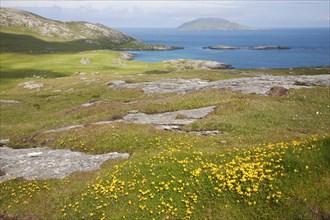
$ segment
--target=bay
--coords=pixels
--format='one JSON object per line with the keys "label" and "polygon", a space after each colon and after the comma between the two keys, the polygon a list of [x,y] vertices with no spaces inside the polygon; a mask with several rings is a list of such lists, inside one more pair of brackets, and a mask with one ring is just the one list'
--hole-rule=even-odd
{"label": "bay", "polygon": [[[170,46],[181,46],[185,48],[181,50],[165,51],[133,51],[136,60],[148,62],[156,62],[173,59],[192,59],[211,60],[223,62],[231,65],[235,68],[282,68],[299,67],[326,66],[330,65],[330,57],[329,28],[307,28],[301,29],[297,28],[283,29],[275,29],[252,31],[181,31],[176,29],[162,28],[121,28],[120,30],[125,32],[147,43],[158,44],[164,44]],[[223,45],[241,47],[249,47],[269,45],[289,46],[290,50],[218,50],[202,49],[206,46]]]}

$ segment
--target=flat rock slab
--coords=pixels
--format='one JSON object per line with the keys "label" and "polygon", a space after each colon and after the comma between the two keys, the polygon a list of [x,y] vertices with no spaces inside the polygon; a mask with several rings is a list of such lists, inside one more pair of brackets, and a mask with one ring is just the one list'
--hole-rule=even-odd
{"label": "flat rock slab", "polygon": [[0,103],[15,104],[20,103],[19,101],[13,100],[0,100]]}
{"label": "flat rock slab", "polygon": [[205,60],[201,60],[183,59],[175,59],[177,60],[172,60],[162,61],[178,69],[226,69],[231,68],[231,65],[230,64],[226,64],[221,62]]}
{"label": "flat rock slab", "polygon": [[39,179],[62,178],[69,176],[72,172],[92,171],[100,168],[100,165],[107,160],[114,159],[125,159],[129,157],[129,153],[118,153],[116,152],[98,155],[90,155],[65,149],[59,149],[55,150],[47,148],[16,149],[14,149],[7,147],[0,147],[0,170],[4,171],[5,175],[0,176],[0,181],[7,180],[16,177],[22,177],[25,179]]}
{"label": "flat rock slab", "polygon": [[10,139],[1,139],[0,142],[0,146],[3,146],[9,143]]}
{"label": "flat rock slab", "polygon": [[44,86],[43,83],[31,81],[27,81],[29,82],[25,82],[17,85],[19,86],[23,86],[23,88],[30,89],[35,89],[39,90],[40,88]]}
{"label": "flat rock slab", "polygon": [[144,92],[149,94],[156,93],[185,93],[190,91],[203,89],[209,87],[210,87],[210,82],[201,80],[199,79],[188,79],[174,78],[171,78],[167,79],[162,79],[158,81],[148,82],[136,83],[130,84],[123,81],[114,81],[112,85],[108,86],[111,88],[117,88],[115,89],[125,88],[142,89]]}
{"label": "flat rock slab", "polygon": [[53,133],[67,131],[71,130],[76,129],[84,128],[86,126],[84,125],[71,125],[73,126],[69,126],[55,129],[48,130],[42,133]]}
{"label": "flat rock slab", "polygon": [[168,130],[178,130],[180,126],[188,125],[196,121],[196,120],[204,117],[213,111],[217,106],[207,106],[209,107],[204,107],[196,109],[183,110],[154,114],[149,114],[141,113],[135,110],[130,111],[127,115],[123,117],[123,119],[116,120],[110,121],[102,121],[90,123],[87,125],[74,125],[45,131],[42,133],[51,133],[67,131],[75,129],[81,129],[86,127],[89,125],[99,125],[110,124],[114,122],[120,122],[142,124],[150,124],[155,126],[161,129]]}
{"label": "flat rock slab", "polygon": [[197,108],[199,109],[181,110],[177,111],[169,112],[154,114],[149,115],[144,113],[133,113],[126,115],[123,119],[124,122],[142,124],[151,124],[161,128],[166,129],[170,126],[173,127],[177,127],[190,124],[199,119],[204,117],[215,109],[216,106],[207,106],[209,107]]}
{"label": "flat rock slab", "polygon": [[176,78],[162,79],[158,81],[131,84],[124,82],[116,82],[109,86],[111,88],[127,88],[142,89],[146,93],[150,94],[155,93],[185,93],[191,91],[205,89],[220,89],[227,88],[244,93],[253,93],[261,95],[267,95],[271,88],[275,86],[280,87],[278,86],[288,89],[307,88],[311,86],[330,86],[330,74],[325,75],[309,75],[287,76],[268,76],[249,77],[232,79],[215,81],[207,81],[199,79],[186,79]]}

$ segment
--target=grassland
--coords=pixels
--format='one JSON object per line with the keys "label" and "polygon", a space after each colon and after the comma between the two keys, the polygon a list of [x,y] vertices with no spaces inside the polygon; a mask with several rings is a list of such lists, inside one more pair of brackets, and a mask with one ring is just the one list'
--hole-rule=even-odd
{"label": "grassland", "polygon": [[[125,65],[119,65],[115,62],[120,56],[120,52],[94,50],[68,51],[61,53],[45,53],[11,52],[1,51],[1,68],[0,99],[20,101],[14,104],[1,103],[1,127],[0,139],[10,139],[9,145],[15,148],[45,146],[53,148],[67,148],[92,154],[116,151],[131,153],[129,160],[107,161],[99,171],[88,173],[77,173],[62,180],[24,180],[19,178],[0,183],[0,217],[24,219],[198,219],[326,219],[330,217],[329,133],[330,123],[329,88],[317,87],[289,91],[285,96],[277,97],[243,94],[226,90],[205,90],[179,94],[146,94],[136,89],[109,89],[109,81],[122,80],[129,82],[140,82],[175,77],[214,80],[269,74],[279,75],[296,74],[328,74],[328,68],[310,68],[255,70],[176,70],[164,63],[145,63],[125,60]],[[216,105],[216,110],[205,118],[182,128],[186,131],[215,130],[223,131],[222,135],[205,137],[156,129],[150,125],[117,123],[97,126],[91,125],[83,129],[56,133],[41,133],[47,130],[77,124],[89,124],[93,122],[122,118],[130,109],[148,113],[155,113]],[[17,84],[32,81],[44,84],[40,89],[27,89]],[[82,109],[82,104],[100,100],[104,102]],[[81,57],[89,58],[91,65],[80,65]]]}

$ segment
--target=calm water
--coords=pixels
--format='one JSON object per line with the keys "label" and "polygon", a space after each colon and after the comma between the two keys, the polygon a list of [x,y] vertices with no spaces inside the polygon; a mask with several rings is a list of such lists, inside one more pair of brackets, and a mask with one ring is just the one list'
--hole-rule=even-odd
{"label": "calm water", "polygon": [[[278,29],[255,31],[181,31],[174,29],[126,29],[121,29],[121,30],[147,43],[157,43],[174,46],[182,46],[186,48],[182,50],[166,51],[137,51],[132,53],[136,55],[136,60],[152,62],[183,58],[190,59],[198,59],[219,61],[233,65],[236,68],[282,68],[291,67],[314,66],[330,65],[329,38],[329,28],[293,29]],[[264,45],[277,45],[290,47],[292,49],[286,50],[217,50],[202,49],[203,46],[224,45],[242,47],[248,47]]]}

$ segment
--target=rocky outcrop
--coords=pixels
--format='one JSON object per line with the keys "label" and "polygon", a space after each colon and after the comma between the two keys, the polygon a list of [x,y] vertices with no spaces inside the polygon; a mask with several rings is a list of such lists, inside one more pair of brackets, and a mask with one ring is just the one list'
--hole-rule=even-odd
{"label": "rocky outcrop", "polygon": [[46,37],[57,38],[72,40],[84,40],[85,43],[90,44],[99,44],[96,39],[102,38],[109,43],[120,44],[130,42],[135,40],[134,38],[128,35],[123,33],[100,24],[94,24],[86,22],[62,22],[48,19],[29,12],[20,10],[5,8],[0,8],[0,26],[4,27],[7,26],[12,26],[28,28],[28,30]]}
{"label": "rocky outcrop", "polygon": [[65,127],[54,129],[48,130],[42,133],[54,133],[66,131],[70,131],[70,130],[83,128],[86,126],[84,125],[74,125],[66,127]]}
{"label": "rocky outcrop", "polygon": [[330,86],[330,75],[308,75],[286,76],[274,76],[264,75],[262,76],[231,79],[215,81],[208,81],[197,79],[184,79],[178,78],[162,79],[157,81],[137,83],[130,84],[125,82],[115,83],[109,86],[111,88],[127,88],[142,89],[146,93],[150,94],[155,93],[184,93],[197,90],[208,89],[224,89],[226,88],[244,93],[252,93],[266,96],[273,87],[278,86],[288,89],[311,88],[311,86]]}
{"label": "rocky outcrop", "polygon": [[0,100],[0,103],[15,104],[20,103],[19,101],[15,100]]}
{"label": "rocky outcrop", "polygon": [[148,115],[148,114],[136,112],[137,113],[131,113],[127,115],[123,118],[123,121],[129,123],[146,124],[150,124],[155,126],[159,128],[169,130],[174,129],[174,130],[179,128],[182,126],[190,124],[196,121],[196,120],[204,117],[215,109],[216,106],[205,107],[196,109],[182,110],[172,112],[168,112]]}
{"label": "rocky outcrop", "polygon": [[196,120],[204,117],[211,112],[217,107],[215,106],[204,107],[195,109],[181,110],[177,111],[160,113],[156,114],[148,114],[142,113],[137,110],[132,110],[128,112],[128,114],[121,119],[116,120],[102,121],[95,122],[87,124],[73,125],[65,127],[53,129],[42,132],[43,134],[52,133],[63,132],[73,130],[82,129],[88,126],[94,125],[99,125],[110,124],[116,122],[132,123],[141,124],[149,124],[153,125],[158,128],[166,130],[177,130],[182,126],[190,124],[196,121]]}
{"label": "rocky outcrop", "polygon": [[0,167],[4,175],[0,175],[0,181],[10,179],[16,177],[22,177],[25,179],[34,179],[64,178],[75,172],[80,172],[93,171],[100,168],[100,165],[107,160],[114,159],[127,159],[130,155],[127,153],[118,153],[116,152],[98,155],[90,155],[65,149],[61,149],[55,150],[47,148],[16,149],[14,149],[7,147],[0,147]]}
{"label": "rocky outcrop", "polygon": [[275,86],[271,88],[267,94],[271,96],[281,96],[285,95],[288,91],[289,90],[285,88],[280,86]]}
{"label": "rocky outcrop", "polygon": [[40,88],[44,86],[43,83],[33,81],[29,81],[27,82],[26,82],[18,84],[18,86],[22,86],[23,88],[30,89],[35,89],[39,90]]}
{"label": "rocky outcrop", "polygon": [[165,61],[163,62],[166,63],[173,67],[177,69],[226,69],[231,68],[231,65],[215,61],[201,60],[180,59],[179,59],[175,60],[171,60]]}
{"label": "rocky outcrop", "polygon": [[130,60],[134,59],[134,55],[129,53],[123,52],[121,52],[120,55],[120,59],[126,60]]}
{"label": "rocky outcrop", "polygon": [[0,146],[4,146],[8,144],[10,140],[8,139],[1,139],[0,142]]}
{"label": "rocky outcrop", "polygon": [[215,45],[217,46],[213,46],[203,47],[203,49],[220,50],[286,50],[291,48],[289,47],[285,46],[269,45],[263,46],[245,47],[226,46],[224,46],[226,45]]}
{"label": "rocky outcrop", "polygon": [[[54,41],[79,41],[82,45],[97,49],[133,50],[167,50],[182,49],[181,47],[160,45],[154,45],[146,44],[136,39],[129,35],[113,29],[101,24],[95,24],[87,22],[61,22],[45,18],[29,12],[15,9],[5,8],[0,8],[0,21],[1,31],[6,31],[6,27],[21,27],[18,29],[14,29],[10,28],[9,30],[11,34],[28,35],[37,36]],[[54,52],[54,48],[50,51],[44,50],[48,52]]]}

